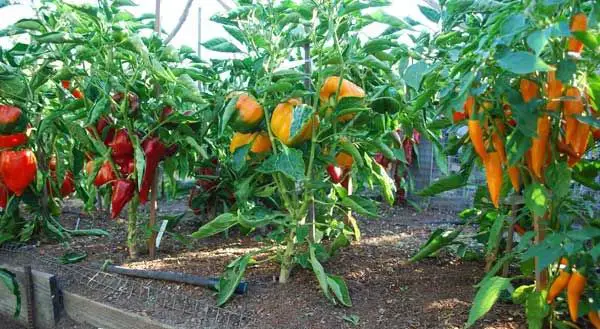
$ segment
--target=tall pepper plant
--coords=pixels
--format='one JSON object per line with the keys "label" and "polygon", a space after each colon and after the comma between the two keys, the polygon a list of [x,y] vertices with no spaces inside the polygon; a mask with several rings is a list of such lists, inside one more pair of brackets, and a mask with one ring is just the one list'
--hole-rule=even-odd
{"label": "tall pepper plant", "polygon": [[[148,200],[149,190],[163,160],[165,175],[174,181],[176,175],[186,178],[193,162],[204,153],[199,143],[204,138],[188,126],[202,119],[206,105],[197,88],[197,80],[210,81],[214,78],[204,64],[190,54],[194,52],[188,47],[176,49],[162,42],[161,35],[148,33],[148,37],[140,37],[146,31],[150,33],[154,22],[153,15],[134,16],[122,8],[134,4],[129,1],[100,1],[97,6],[68,4],[62,1],[42,1],[34,19],[24,19],[2,31],[3,35],[28,34],[30,43],[17,43],[13,48],[2,53],[6,75],[14,71],[14,84],[30,79],[29,85],[4,85],[2,97],[10,104],[24,104],[23,108],[35,109],[35,121],[30,119],[36,139],[38,171],[37,187],[42,199],[40,204],[58,213],[59,209],[52,200],[69,194],[74,190],[89,210],[93,209],[98,195],[108,195],[111,201],[111,217],[116,219],[128,204],[128,245],[130,256],[135,258],[138,232],[137,208]],[[148,231],[157,229],[149,226]]]}
{"label": "tall pepper plant", "polygon": [[[419,71],[424,81],[434,77],[436,81],[423,89],[421,105],[432,104],[437,117],[428,126],[445,129],[450,136],[444,155],[459,155],[461,170],[443,177],[420,193],[427,196],[466,186],[475,163],[485,171],[485,185],[478,187],[472,208],[460,213],[466,224],[478,223],[480,232],[476,237],[485,244],[486,274],[479,284],[467,324],[471,326],[488,312],[495,302],[508,290],[514,303],[523,304],[529,328],[555,327],[564,328],[588,323],[597,328],[600,305],[598,265],[600,235],[597,202],[583,198],[575,192],[583,186],[598,191],[597,130],[600,126],[596,109],[598,105],[598,22],[600,7],[596,1],[511,1],[477,2],[448,0],[424,9],[442,30],[421,40],[415,46],[426,50],[418,60],[429,69]],[[467,249],[461,238],[463,227],[449,231],[438,230],[411,260],[418,261],[451,244],[458,245],[462,254]],[[513,235],[521,234],[519,242],[513,247]]]}
{"label": "tall pepper plant", "polygon": [[[405,82],[396,70],[406,68],[400,58],[407,58],[408,48],[397,41],[398,35],[411,27],[402,20],[386,14],[379,8],[390,4],[385,1],[372,1],[368,4],[355,1],[305,1],[300,3],[263,1],[238,1],[239,7],[225,15],[213,17],[214,21],[221,23],[235,41],[218,38],[205,42],[204,46],[212,50],[239,54],[240,58],[231,60],[232,73],[222,103],[218,134],[228,145],[221,148],[230,150],[225,165],[234,178],[235,205],[231,210],[216,217],[192,235],[201,239],[236,226],[251,232],[262,226],[268,229],[262,238],[264,248],[240,257],[229,264],[220,280],[218,304],[222,305],[229,299],[248,266],[256,261],[275,261],[280,264],[279,283],[287,283],[294,267],[302,267],[313,271],[325,296],[334,303],[350,306],[351,300],[345,283],[341,277],[327,273],[323,264],[341,248],[360,238],[360,229],[354,213],[369,217],[377,217],[377,203],[358,194],[367,188],[378,184],[386,201],[392,204],[395,194],[394,183],[384,168],[372,157],[382,153],[391,160],[406,160],[401,147],[389,148],[396,140],[393,134],[405,125],[423,130],[424,120],[405,101]],[[367,41],[361,40],[360,33],[364,26],[378,22],[389,27],[380,37]]]}

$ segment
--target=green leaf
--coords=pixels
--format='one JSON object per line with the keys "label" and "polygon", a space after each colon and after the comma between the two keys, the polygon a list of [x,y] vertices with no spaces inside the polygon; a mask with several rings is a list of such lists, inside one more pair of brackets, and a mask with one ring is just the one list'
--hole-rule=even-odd
{"label": "green leaf", "polygon": [[459,174],[455,174],[439,178],[429,186],[420,191],[416,192],[417,195],[422,196],[432,196],[448,191],[460,188],[466,186],[469,176],[462,173],[457,173]]}
{"label": "green leaf", "polygon": [[246,44],[246,38],[242,32],[239,28],[225,25],[223,25],[223,28],[234,38],[239,42],[242,44]]}
{"label": "green leaf", "polygon": [[247,254],[243,256],[238,258],[228,265],[226,270],[221,277],[217,286],[218,293],[217,302],[217,306],[221,306],[225,304],[231,297],[234,293],[240,282],[251,259],[251,254]]}
{"label": "green leaf", "polygon": [[15,27],[22,29],[39,31],[41,32],[45,30],[44,26],[43,25],[40,20],[36,19],[21,19],[14,24]]}
{"label": "green leaf", "polygon": [[342,140],[341,142],[340,140],[340,147],[347,153],[352,156],[353,159],[357,166],[361,168],[364,167],[364,162],[362,157],[357,147],[352,143],[346,140]]}
{"label": "green leaf", "polygon": [[272,155],[263,162],[256,170],[266,174],[272,174],[278,172],[297,182],[302,182],[305,178],[305,165],[302,151],[290,148],[284,148],[283,152]]}
{"label": "green leaf", "polygon": [[88,255],[87,254],[86,252],[68,252],[64,254],[59,259],[62,264],[72,264],[80,262],[86,259]]}
{"label": "green leaf", "polygon": [[506,278],[494,276],[487,279],[480,283],[480,287],[473,301],[466,326],[468,328],[475,324],[475,322],[487,313],[495,303],[503,290],[511,290],[512,286],[510,282],[511,278]]}
{"label": "green leaf", "polygon": [[572,32],[573,36],[580,41],[588,48],[593,51],[597,49],[598,45],[598,40],[597,40],[595,35],[588,31],[580,31],[576,32]]}
{"label": "green leaf", "polygon": [[12,292],[16,299],[14,316],[15,318],[19,317],[20,312],[21,308],[21,295],[18,282],[15,274],[3,268],[0,268],[0,280],[9,291]]}
{"label": "green leaf", "polygon": [[502,239],[502,236],[505,219],[504,215],[497,215],[489,231],[489,236],[488,241],[486,245],[486,255],[490,255],[496,251]]}
{"label": "green leaf", "polygon": [[398,29],[412,29],[409,24],[408,24],[401,19],[397,17],[388,14],[382,10],[377,11],[372,13],[366,16],[365,18],[371,20],[371,21],[389,25]]}
{"label": "green leaf", "polygon": [[533,292],[534,292],[535,288],[534,284],[530,285],[524,285],[520,286],[514,290],[511,297],[512,297],[513,303],[520,305],[525,304],[527,301],[528,295]]}
{"label": "green leaf", "polygon": [[527,296],[525,307],[528,326],[529,329],[542,329],[544,324],[544,320],[548,314],[549,309],[549,305],[547,304],[545,296],[542,292],[532,291]]}
{"label": "green leaf", "polygon": [[404,77],[406,84],[416,90],[420,89],[421,82],[423,78],[429,69],[429,65],[424,62],[420,61],[414,64],[413,64],[407,68],[404,74]]}
{"label": "green leaf", "polygon": [[593,161],[582,159],[573,167],[572,176],[574,180],[583,185],[594,190],[600,190],[600,185],[596,181],[597,176],[600,174],[600,161]]}
{"label": "green leaf", "polygon": [[352,306],[351,300],[347,286],[345,282],[341,277],[333,275],[327,274],[327,283],[329,287],[334,294],[334,295],[341,304],[348,307]]}
{"label": "green leaf", "polygon": [[132,6],[137,6],[137,4],[130,0],[114,0],[112,4],[113,7]]}
{"label": "green leaf", "polygon": [[436,10],[430,7],[421,5],[418,5],[419,8],[421,12],[426,18],[435,23],[439,21],[441,14]]}
{"label": "green leaf", "polygon": [[527,37],[527,43],[532,50],[533,50],[536,55],[539,55],[547,44],[550,36],[550,32],[548,30],[544,29],[545,30],[539,30],[532,33]]}
{"label": "green leaf", "polygon": [[107,98],[108,97],[103,97],[99,99],[98,99],[94,105],[92,107],[89,112],[87,120],[86,125],[94,125],[100,117],[108,112],[109,106],[109,102]]}
{"label": "green leaf", "polygon": [[146,165],[146,161],[144,152],[140,144],[139,137],[135,135],[131,137],[134,148],[135,169],[138,182],[138,189],[142,188],[144,173]]}
{"label": "green leaf", "polygon": [[570,192],[571,176],[571,169],[570,171],[567,162],[556,162],[551,164],[545,173],[546,179],[546,183],[553,194],[552,196],[555,200],[559,200],[564,198],[568,196]]}
{"label": "green leaf", "polygon": [[234,53],[238,53],[242,51],[236,46],[224,38],[217,37],[219,38],[214,38],[206,42],[202,43],[203,46],[208,49],[214,51],[219,52]]}
{"label": "green leaf", "polygon": [[40,35],[36,35],[32,36],[35,41],[39,43],[54,43],[58,44],[71,43],[81,43],[81,40],[63,32],[51,32]]}
{"label": "green leaf", "polygon": [[237,216],[230,213],[223,213],[218,216],[214,219],[201,227],[195,232],[191,236],[194,238],[200,239],[211,236],[218,233],[222,232],[234,226],[238,221]]}
{"label": "green leaf", "polygon": [[543,216],[545,213],[549,202],[548,193],[545,187],[538,183],[534,183],[527,186],[524,191],[525,203],[528,209],[529,209],[537,216]]}
{"label": "green leaf", "polygon": [[310,244],[309,249],[310,256],[309,258],[312,269],[316,276],[322,291],[326,297],[334,303],[335,303],[335,299],[331,296],[329,289],[328,277],[323,267],[318,260],[315,254],[315,246],[312,244]]}
{"label": "green leaf", "polygon": [[340,204],[343,206],[347,207],[361,215],[369,217],[377,217],[377,206],[375,202],[368,199],[362,198],[356,195],[351,195],[349,196],[342,196]]}
{"label": "green leaf", "polygon": [[516,52],[508,52],[498,59],[498,63],[500,67],[506,70],[516,74],[528,74],[537,71],[547,72],[553,69],[548,65],[541,59],[535,55],[535,54],[523,51],[518,51]]}

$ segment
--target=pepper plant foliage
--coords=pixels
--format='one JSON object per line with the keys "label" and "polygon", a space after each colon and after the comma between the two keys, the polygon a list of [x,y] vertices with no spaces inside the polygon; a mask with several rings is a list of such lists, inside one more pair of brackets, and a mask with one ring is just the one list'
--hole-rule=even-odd
{"label": "pepper plant foliage", "polygon": [[[599,67],[598,47],[600,8],[598,1],[475,1],[450,0],[439,2],[439,8],[428,8],[439,13],[434,19],[442,29],[439,33],[422,35],[416,42],[414,59],[422,63],[420,95],[412,104],[417,108],[432,105],[437,118],[428,125],[443,128],[450,137],[444,154],[460,156],[461,171],[444,176],[420,193],[429,196],[467,185],[474,163],[482,165],[486,175],[486,184],[477,189],[472,207],[461,214],[466,224],[478,223],[481,232],[477,237],[484,245],[488,272],[480,283],[467,324],[471,326],[488,312],[505,291],[512,292],[513,302],[524,305],[529,328],[541,328],[548,322],[555,327],[564,328],[594,320],[600,307],[600,277],[598,273],[600,230],[596,200],[583,198],[573,192],[583,186],[598,191],[598,161],[590,158],[597,151],[599,88],[597,71]],[[436,232],[411,260],[418,261],[451,244],[458,245],[459,255],[468,251],[460,239],[462,228],[452,231]],[[518,265],[518,275],[503,277],[499,270],[510,264]],[[512,242],[513,228],[521,234],[519,243],[510,251],[502,247]],[[555,299],[566,288],[566,298]],[[512,236],[507,241],[506,230]]]}
{"label": "pepper plant foliage", "polygon": [[[379,186],[385,199],[393,203],[395,186],[386,170],[371,157],[379,151],[391,159],[405,161],[402,148],[390,149],[394,142],[391,133],[404,126],[424,130],[423,116],[408,106],[405,100],[403,76],[397,72],[405,72],[409,49],[397,40],[399,35],[411,28],[409,24],[382,11],[388,1],[347,1],[238,1],[239,6],[225,15],[212,17],[230,33],[232,42],[221,38],[206,41],[204,46],[212,50],[238,54],[238,58],[224,64],[220,60],[213,63],[231,69],[225,90],[213,91],[225,96],[221,106],[219,134],[230,146],[231,153],[223,166],[230,168],[234,178],[236,206],[201,227],[193,236],[201,239],[239,225],[245,232],[268,226],[272,229],[262,237],[264,248],[238,258],[228,266],[220,281],[218,305],[226,302],[249,265],[266,255],[281,264],[279,282],[286,283],[294,266],[300,266],[313,271],[325,296],[334,303],[350,306],[351,300],[344,279],[327,272],[323,264],[341,248],[360,238],[360,229],[351,211],[367,217],[377,217],[377,203],[356,193],[370,187]],[[376,21],[389,27],[380,37],[364,41],[358,36],[364,27]],[[252,124],[236,112],[252,113],[258,120]]]}
{"label": "pepper plant foliage", "polygon": [[[131,199],[128,243],[131,255],[135,256],[137,195],[149,186],[148,175],[168,153],[177,152],[178,145],[198,145],[206,131],[205,116],[210,117],[203,99],[196,86],[198,80],[213,81],[212,71],[191,54],[190,48],[176,49],[163,43],[160,35],[151,33],[154,26],[153,14],[136,17],[121,8],[133,4],[129,1],[99,1],[98,6],[69,4],[62,1],[47,0],[41,2],[36,18],[21,20],[0,32],[0,36],[24,36],[10,49],[0,49],[0,103],[17,106],[25,112],[31,127],[31,138],[28,145],[37,151],[38,172],[37,179],[21,198],[13,197],[3,213],[2,240],[19,239],[25,241],[41,228],[62,240],[74,234],[106,234],[102,231],[73,231],[62,228],[57,218],[60,213],[59,198],[69,195],[58,191],[69,174],[76,193],[90,211],[94,208],[97,194],[112,196],[113,217],[118,216],[122,207]],[[202,152],[200,147],[179,147],[178,156],[165,159],[165,174],[174,181],[176,174],[186,178],[190,168]],[[33,208],[33,213],[43,215],[43,221],[25,221],[18,218],[18,200],[23,201]],[[171,146],[158,157],[153,155],[149,145]],[[121,181],[128,187],[125,197],[115,196],[123,194]],[[197,130],[192,130],[190,123],[195,123]],[[100,175],[101,168],[107,170]]]}

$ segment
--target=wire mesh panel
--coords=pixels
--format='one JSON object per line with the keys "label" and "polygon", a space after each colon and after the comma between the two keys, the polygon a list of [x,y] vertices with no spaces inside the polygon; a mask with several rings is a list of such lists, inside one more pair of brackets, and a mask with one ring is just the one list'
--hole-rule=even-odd
{"label": "wire mesh panel", "polygon": [[[116,274],[103,272],[98,269],[75,264],[63,264],[56,258],[40,255],[36,247],[19,244],[5,244],[0,247],[0,262],[7,262],[14,266],[21,266],[30,264],[37,270],[47,272],[56,275],[60,290],[75,291],[89,298],[102,302],[107,302],[116,307],[149,316],[163,323],[179,328],[197,328],[208,329],[219,328],[232,329],[245,328],[251,323],[251,319],[244,314],[213,306],[211,301],[198,299],[181,292],[173,292],[172,285],[152,280],[130,278]],[[35,258],[35,264],[31,263]]]}

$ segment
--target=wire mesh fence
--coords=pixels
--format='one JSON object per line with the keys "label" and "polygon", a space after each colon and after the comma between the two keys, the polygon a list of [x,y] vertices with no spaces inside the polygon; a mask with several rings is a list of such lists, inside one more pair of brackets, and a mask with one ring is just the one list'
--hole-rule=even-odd
{"label": "wire mesh fence", "polygon": [[6,243],[0,246],[0,263],[7,263],[13,266],[31,265],[33,269],[56,275],[60,290],[76,292],[88,298],[143,315],[148,316],[159,322],[178,328],[227,329],[237,329],[246,328],[252,323],[251,318],[242,311],[238,312],[212,306],[213,301],[198,299],[180,291],[174,292],[173,285],[153,280],[130,278],[116,274],[103,272],[100,268],[95,268],[74,264],[62,264],[58,259],[40,254],[35,246]]}

